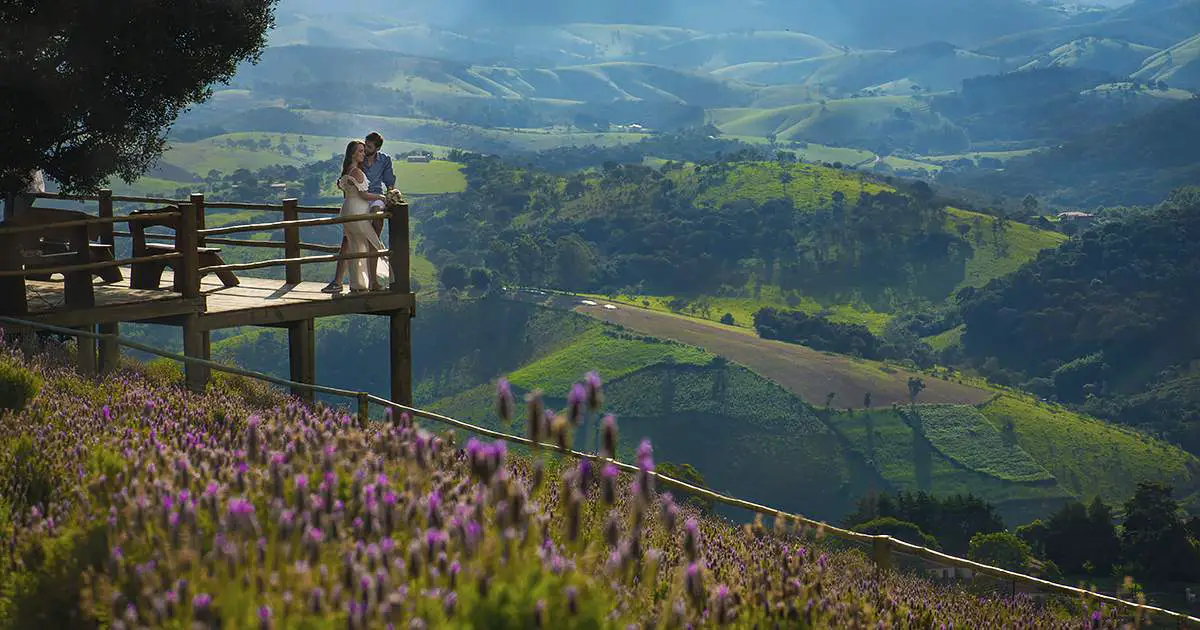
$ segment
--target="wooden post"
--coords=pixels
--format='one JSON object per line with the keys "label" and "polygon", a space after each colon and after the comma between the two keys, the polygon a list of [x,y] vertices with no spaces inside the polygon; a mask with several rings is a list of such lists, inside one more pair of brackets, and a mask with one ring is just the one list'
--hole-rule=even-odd
{"label": "wooden post", "polygon": [[[80,373],[85,376],[94,376],[97,372],[96,366],[97,360],[97,348],[96,339],[86,336],[80,335],[76,337],[77,341],[77,364]],[[94,332],[95,326],[90,324],[76,327],[78,330],[86,332]]]}
{"label": "wooden post", "polygon": [[409,237],[409,207],[406,202],[390,209],[393,215],[389,221],[389,263],[394,276],[394,281],[390,288],[392,292],[401,293],[411,293],[410,282],[411,277],[410,268]]}
{"label": "wooden post", "polygon": [[[26,290],[26,279],[22,276],[2,276],[0,280],[0,314],[5,315],[19,317],[26,314],[28,310]],[[21,237],[17,234],[0,234],[0,270],[9,271],[21,270],[22,266],[20,247]],[[10,220],[12,213],[12,206],[8,210]]]}
{"label": "wooden post", "polygon": [[197,213],[202,211],[203,205],[203,195],[193,194],[190,205],[180,205],[180,218],[176,235],[176,245],[182,256],[182,260],[179,266],[179,289],[184,297],[191,298],[200,296],[200,280],[198,270],[199,265],[198,250],[198,234]]}
{"label": "wooden post", "polygon": [[882,537],[873,539],[872,559],[877,569],[882,571],[892,569],[893,563],[890,541],[885,537]]}
{"label": "wooden post", "polygon": [[[206,225],[206,215],[204,194],[200,193],[194,193],[190,195],[190,200],[195,212],[196,222],[197,229],[205,229]],[[206,242],[205,236],[197,235],[196,242],[197,247],[204,247]]]}
{"label": "wooden post", "polygon": [[[185,316],[182,328],[183,332],[184,355],[188,357],[208,360],[210,356],[210,332],[199,328],[198,314],[193,313]],[[209,367],[187,362],[184,367],[185,373],[185,383],[190,392],[203,393],[207,385],[211,371]]]}
{"label": "wooden post", "polygon": [[390,322],[390,362],[391,400],[400,404],[408,406],[413,405],[412,388],[411,325],[412,313],[411,309],[400,309],[389,314]]}
{"label": "wooden post", "polygon": [[[315,384],[315,331],[313,318],[288,324],[290,371],[289,379],[296,382],[310,384]],[[314,393],[310,388],[292,387],[292,394],[311,405],[314,399]]]}
{"label": "wooden post", "polygon": [[[64,274],[64,299],[66,307],[70,309],[85,309],[95,307],[94,290],[91,271],[73,271]],[[69,242],[74,254],[72,258],[72,264],[87,264],[91,261],[87,226],[80,226],[71,229]],[[95,340],[91,341],[94,350]]]}
{"label": "wooden post", "polygon": [[[292,259],[301,257],[299,228],[294,226],[284,227],[285,258]],[[283,200],[283,217],[285,221],[294,221],[299,219],[298,206],[298,200],[293,198]],[[301,283],[301,262],[286,263],[286,283],[295,285]]]}
{"label": "wooden post", "polygon": [[[98,204],[99,209],[98,216],[102,218],[110,218],[114,216],[113,207],[112,191],[109,189],[102,189],[99,191]],[[99,239],[100,243],[115,247],[114,227],[114,223],[107,223],[99,226]],[[114,257],[119,257],[116,253],[114,248]]]}
{"label": "wooden post", "polygon": [[[99,369],[102,374],[108,374],[118,367],[120,356],[120,345],[114,340],[105,338],[98,341],[99,349]],[[119,333],[119,323],[103,323],[98,325],[98,330],[100,334],[117,336]]]}
{"label": "wooden post", "polygon": [[358,406],[358,420],[361,426],[365,426],[369,421],[369,398],[367,393],[363,392],[358,394],[357,398]]}

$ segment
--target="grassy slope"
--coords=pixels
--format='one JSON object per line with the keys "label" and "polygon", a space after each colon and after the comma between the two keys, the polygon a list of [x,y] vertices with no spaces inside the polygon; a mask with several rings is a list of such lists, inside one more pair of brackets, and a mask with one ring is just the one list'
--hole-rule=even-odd
{"label": "grassy slope", "polygon": [[[972,492],[998,504],[1012,524],[1043,516],[1067,498],[1099,495],[1112,502],[1127,499],[1133,483],[1110,472],[1115,469],[1130,477],[1173,480],[1190,489],[1191,477],[1179,473],[1193,459],[1172,447],[1153,444],[1137,435],[1072,413],[1039,414],[1036,405],[1007,397],[975,407],[962,405],[919,405],[921,434],[900,413],[884,408],[865,412],[817,413],[792,392],[740,365],[711,363],[709,354],[689,347],[609,337],[599,328],[589,328],[572,341],[509,373],[518,393],[538,388],[548,391],[547,406],[560,407],[569,384],[596,366],[606,381],[606,407],[617,415],[626,446],[643,437],[665,446],[657,449],[659,460],[691,463],[701,471],[710,487],[827,518],[837,518],[867,489],[925,490],[941,494]],[[488,382],[432,404],[433,410],[494,426],[494,384]],[[1081,433],[1090,444],[1105,444],[1104,457],[1083,456],[1070,463],[1058,461],[1068,449],[1076,449]],[[1009,435],[994,413],[999,408],[1024,415]]]}
{"label": "grassy slope", "polygon": [[995,279],[1015,271],[1027,262],[1034,259],[1040,251],[1056,247],[1068,239],[1065,235],[1019,223],[1008,223],[999,248],[991,235],[995,219],[991,216],[956,208],[948,208],[954,226],[965,225],[973,230],[977,219],[983,231],[982,244],[977,244],[972,234],[967,237],[974,247],[974,254],[967,263],[965,278],[957,288],[968,286],[980,287]]}

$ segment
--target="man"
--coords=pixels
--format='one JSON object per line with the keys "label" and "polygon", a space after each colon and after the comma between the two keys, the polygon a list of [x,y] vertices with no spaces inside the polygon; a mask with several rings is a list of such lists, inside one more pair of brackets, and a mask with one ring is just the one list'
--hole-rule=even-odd
{"label": "man", "polygon": [[[378,132],[372,132],[364,139],[365,157],[362,167],[368,182],[368,192],[384,195],[384,186],[389,192],[395,188],[396,179],[390,156],[381,151],[384,139]],[[328,293],[341,293],[341,281],[347,270],[349,261],[341,258],[346,255],[349,245],[348,239],[344,235],[339,252],[339,257],[335,271],[335,280],[322,290]],[[369,206],[372,212],[384,212],[385,202],[376,200],[371,202]],[[370,222],[377,234],[381,236],[383,227],[383,219]],[[376,277],[377,259],[370,259],[370,265],[372,282]]]}

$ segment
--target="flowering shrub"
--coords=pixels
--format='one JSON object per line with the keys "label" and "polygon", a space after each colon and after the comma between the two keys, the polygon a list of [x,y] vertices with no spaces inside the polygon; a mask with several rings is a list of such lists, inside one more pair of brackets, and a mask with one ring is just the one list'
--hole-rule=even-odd
{"label": "flowering shrub", "polygon": [[[403,628],[845,627],[1116,628],[1114,612],[1086,612],[1073,619],[1037,609],[1029,599],[983,598],[898,572],[876,573],[862,553],[837,550],[778,521],[773,532],[758,521],[741,529],[700,515],[654,487],[652,445],[643,441],[637,451],[638,474],[618,474],[616,467],[541,455],[513,457],[503,443],[470,439],[460,447],[451,434],[430,433],[406,415],[363,426],[338,409],[312,409],[276,396],[270,409],[255,410],[230,386],[196,397],[127,369],[98,384],[75,378],[44,356],[28,367],[47,383],[22,411],[0,418],[0,451],[23,453],[21,463],[7,455],[0,465],[36,469],[45,482],[37,492],[7,472],[0,483],[0,539],[8,542],[0,560],[0,627],[23,628]],[[572,390],[560,415],[545,409],[536,392],[526,403],[531,438],[565,444],[571,425],[597,420],[602,399],[599,377],[592,375]],[[611,416],[600,419],[602,451],[616,452],[618,424]],[[507,420],[519,412],[502,380],[496,410]]]}

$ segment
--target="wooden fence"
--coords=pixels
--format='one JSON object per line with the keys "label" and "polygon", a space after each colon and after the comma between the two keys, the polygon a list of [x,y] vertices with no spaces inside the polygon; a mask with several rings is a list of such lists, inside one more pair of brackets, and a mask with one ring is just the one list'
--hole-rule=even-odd
{"label": "wooden fence", "polygon": [[[996,567],[954,556],[884,535],[872,535],[841,528],[819,521],[699,487],[650,470],[650,474],[663,486],[687,492],[727,506],[744,509],[762,515],[809,527],[842,540],[869,546],[872,560],[881,571],[893,568],[893,555],[897,553],[915,557],[941,565],[968,568],[977,573],[1003,580],[1027,585],[1052,593],[1109,604],[1131,612],[1139,617],[1159,615],[1168,619],[1179,628],[1200,627],[1200,618],[1158,607],[1150,606]],[[491,438],[603,464],[612,464],[622,471],[630,473],[640,472],[636,466],[596,454],[561,448],[557,444],[537,443],[525,437],[508,434],[465,422],[439,414],[408,406],[365,392],[297,382],[210,361],[175,354],[124,339],[116,335],[98,334],[8,317],[0,316],[0,324],[7,324],[25,333],[36,328],[81,337],[99,339],[184,363],[196,363],[215,370],[260,380],[287,387],[350,398],[356,401],[358,419],[365,423],[368,419],[371,404]]]}

